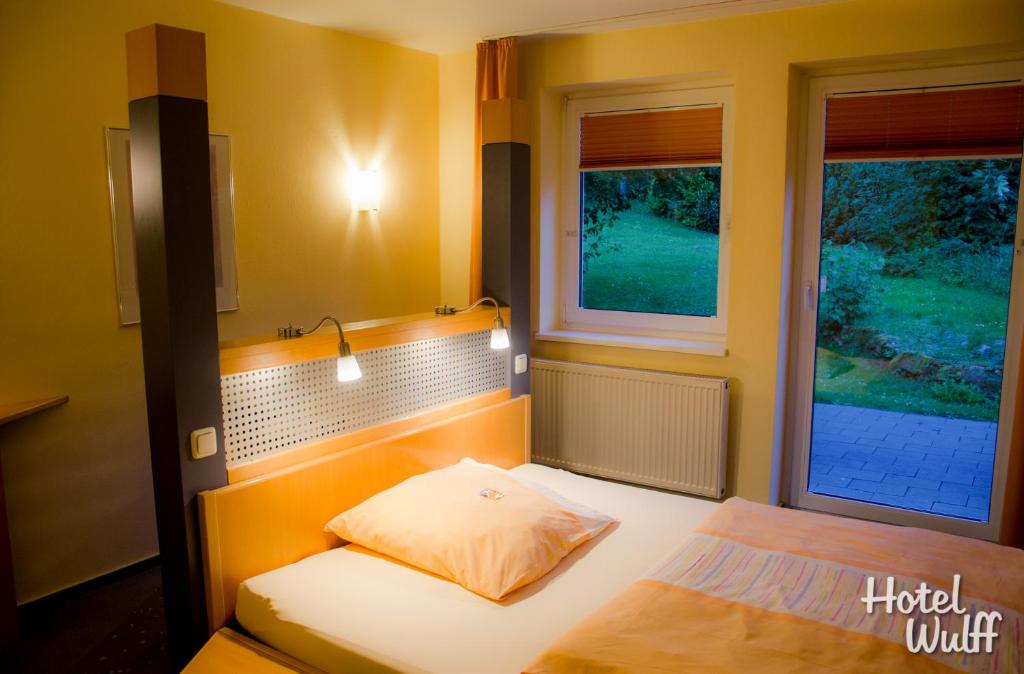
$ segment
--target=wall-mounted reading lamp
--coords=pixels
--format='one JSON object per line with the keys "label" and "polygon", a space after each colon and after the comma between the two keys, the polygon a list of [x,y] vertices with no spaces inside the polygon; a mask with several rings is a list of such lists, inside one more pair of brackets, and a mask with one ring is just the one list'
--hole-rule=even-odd
{"label": "wall-mounted reading lamp", "polygon": [[435,314],[440,315],[449,315],[464,312],[475,308],[485,302],[489,302],[495,306],[496,313],[491,334],[490,345],[492,349],[506,349],[510,347],[509,335],[500,312],[500,307],[496,300],[490,297],[484,297],[477,300],[470,305],[464,308],[457,308],[446,305],[435,307]]}
{"label": "wall-mounted reading lamp", "polygon": [[352,353],[350,346],[345,339],[341,324],[333,316],[325,316],[312,330],[306,330],[301,327],[294,328],[290,325],[286,328],[279,328],[278,333],[280,337],[288,338],[299,337],[313,333],[329,322],[333,323],[337,328],[339,336],[339,356],[337,360],[337,378],[339,382],[350,382],[360,379],[362,375],[361,370],[355,357]]}

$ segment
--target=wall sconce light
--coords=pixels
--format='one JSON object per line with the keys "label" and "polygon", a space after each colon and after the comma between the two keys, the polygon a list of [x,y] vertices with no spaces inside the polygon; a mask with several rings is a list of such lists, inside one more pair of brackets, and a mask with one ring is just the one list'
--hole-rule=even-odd
{"label": "wall sconce light", "polygon": [[376,170],[360,170],[351,173],[349,179],[349,191],[353,206],[357,211],[379,211],[380,205],[382,186],[380,173]]}
{"label": "wall sconce light", "polygon": [[510,344],[509,335],[500,312],[500,307],[496,300],[490,297],[483,297],[464,308],[459,309],[446,305],[435,307],[435,314],[440,315],[450,315],[467,311],[472,309],[485,302],[489,302],[494,305],[496,312],[491,333],[490,347],[497,350],[509,348]]}
{"label": "wall sconce light", "polygon": [[337,360],[337,381],[342,382],[350,382],[360,379],[362,375],[358,362],[352,353],[350,346],[344,337],[342,326],[334,317],[326,316],[311,330],[306,330],[301,327],[294,328],[290,325],[286,328],[278,328],[279,337],[289,338],[307,335],[317,331],[327,323],[331,322],[336,326],[339,336],[339,356]]}

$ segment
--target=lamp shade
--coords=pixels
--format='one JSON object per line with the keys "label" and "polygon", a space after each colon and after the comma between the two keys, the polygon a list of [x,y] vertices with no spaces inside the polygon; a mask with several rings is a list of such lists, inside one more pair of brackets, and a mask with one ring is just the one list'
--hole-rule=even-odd
{"label": "lamp shade", "polygon": [[490,347],[497,350],[509,348],[510,344],[509,336],[506,328],[502,327],[497,327],[491,330],[491,334]]}
{"label": "lamp shade", "polygon": [[349,190],[354,208],[359,211],[378,211],[380,206],[382,187],[380,173],[375,170],[360,170],[352,173],[350,177]]}
{"label": "lamp shade", "polygon": [[351,353],[338,358],[337,363],[337,378],[339,382],[350,382],[360,379],[362,376],[361,370],[355,357]]}

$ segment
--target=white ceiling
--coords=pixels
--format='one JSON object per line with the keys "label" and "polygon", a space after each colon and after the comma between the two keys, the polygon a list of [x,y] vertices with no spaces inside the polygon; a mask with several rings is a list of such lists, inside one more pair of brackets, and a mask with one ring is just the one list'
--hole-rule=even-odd
{"label": "white ceiling", "polygon": [[481,39],[505,36],[597,32],[789,8],[837,1],[833,0],[220,0],[226,3],[286,18],[336,29],[434,53],[446,53],[468,49]]}

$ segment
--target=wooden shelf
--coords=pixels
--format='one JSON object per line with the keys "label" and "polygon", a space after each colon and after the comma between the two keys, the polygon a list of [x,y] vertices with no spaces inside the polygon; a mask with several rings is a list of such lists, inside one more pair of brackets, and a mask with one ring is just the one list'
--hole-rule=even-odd
{"label": "wooden shelf", "polygon": [[[486,306],[459,314],[438,316],[432,312],[380,320],[343,324],[346,338],[354,352],[433,338],[478,331],[491,328],[495,315],[494,307]],[[332,328],[312,335],[288,339],[266,337],[220,342],[220,370],[222,376],[252,370],[338,356],[338,334]],[[500,311],[507,325],[511,324],[510,310],[504,306]]]}
{"label": "wooden shelf", "polygon": [[[11,550],[2,471],[0,471],[0,652],[4,653],[15,645],[18,638],[18,622]],[[49,398],[0,404],[0,426],[31,415],[66,403],[70,399],[66,394]]]}
{"label": "wooden shelf", "polygon": [[66,395],[62,395],[49,398],[9,403],[0,403],[0,426],[11,422],[31,415],[66,403],[70,398]]}

